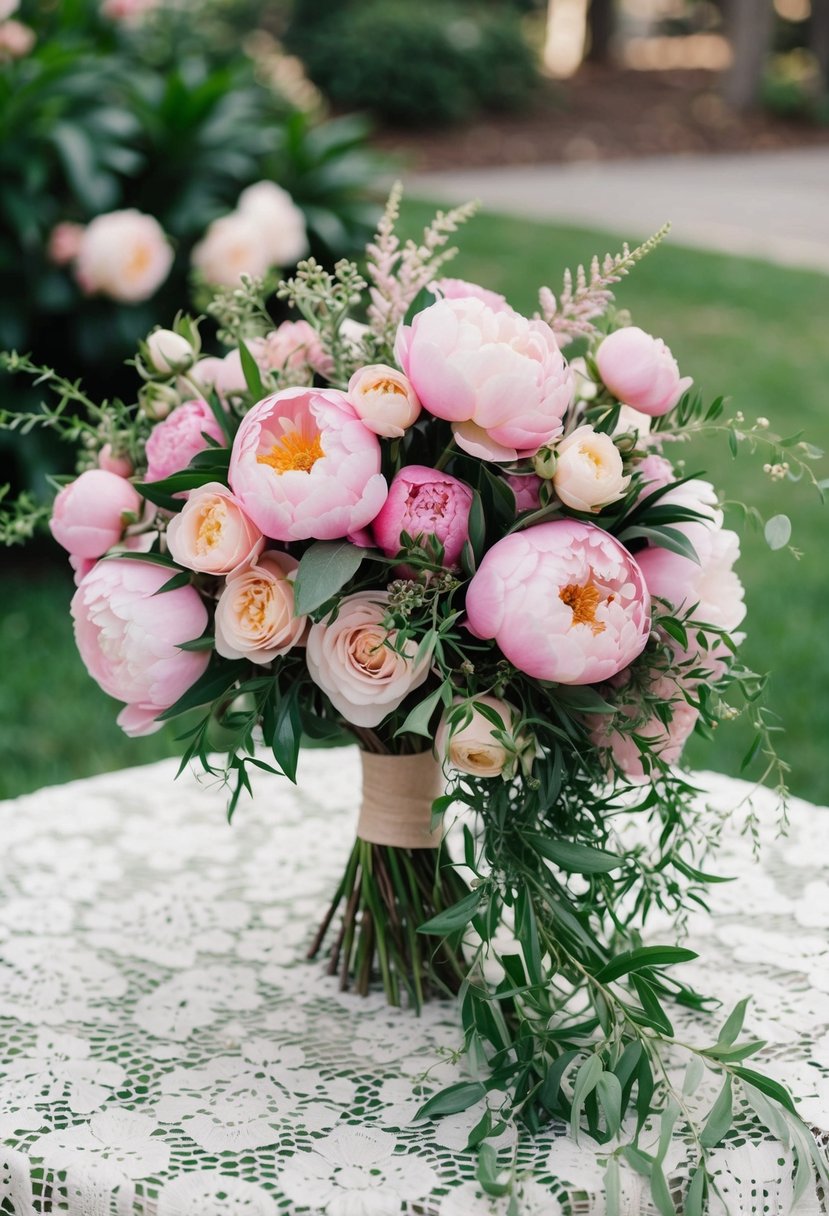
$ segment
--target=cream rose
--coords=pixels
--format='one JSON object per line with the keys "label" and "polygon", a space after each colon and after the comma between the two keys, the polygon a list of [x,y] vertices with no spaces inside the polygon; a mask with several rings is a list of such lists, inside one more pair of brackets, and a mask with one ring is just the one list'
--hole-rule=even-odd
{"label": "cream rose", "polygon": [[388,438],[400,438],[417,419],[421,411],[421,404],[408,378],[401,372],[387,365],[375,364],[360,368],[352,376],[349,382],[347,396],[363,423],[377,435]]}
{"label": "cream rose", "polygon": [[229,576],[217,603],[215,617],[215,646],[218,654],[229,659],[245,658],[257,664],[265,664],[284,654],[297,644],[305,628],[307,618],[294,616],[294,580],[298,562],[286,554],[268,550],[245,568]]}
{"label": "cream rose", "polygon": [[170,521],[166,533],[169,550],[175,561],[191,570],[217,575],[227,575],[243,564],[251,563],[264,547],[264,538],[261,532],[246,515],[232,493],[222,483],[208,483],[192,491],[181,512]]}
{"label": "cream rose", "polygon": [[[497,737],[499,729],[511,737],[517,712],[513,705],[489,695],[475,696],[471,707],[471,718],[465,725],[453,727],[445,714],[436,733],[435,746],[438,760],[451,768],[470,775],[487,778],[499,776],[514,762],[517,747],[508,745]],[[497,727],[477,707],[481,704],[493,712],[502,723],[501,729]]]}
{"label": "cream rose", "polygon": [[347,596],[341,601],[336,619],[312,625],[308,635],[306,658],[311,677],[327,695],[337,711],[351,724],[364,727],[375,727],[401,703],[408,693],[423,683],[428,673],[428,658],[415,665],[416,643],[411,639],[402,646],[402,653],[395,649],[395,634],[384,629],[383,619],[389,600],[388,592],[377,591]]}
{"label": "cream rose", "polygon": [[556,461],[553,483],[556,494],[563,504],[576,511],[593,512],[623,497],[631,478],[623,474],[622,458],[611,437],[597,432],[589,424],[578,428],[559,443],[555,449]]}

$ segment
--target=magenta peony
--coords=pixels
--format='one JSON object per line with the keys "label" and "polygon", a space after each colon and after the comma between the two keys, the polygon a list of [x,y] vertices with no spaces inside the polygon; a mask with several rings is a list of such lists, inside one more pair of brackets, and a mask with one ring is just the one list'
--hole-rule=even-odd
{"label": "magenta peony", "polygon": [[606,388],[620,401],[650,416],[664,415],[674,407],[693,382],[691,377],[680,378],[677,363],[663,340],[653,337],[637,327],[632,326],[614,331],[600,343],[595,357],[598,369]]}
{"label": "magenta peony", "polygon": [[606,680],[628,665],[643,649],[650,634],[650,604],[648,592],[636,562],[618,541],[594,525],[561,519],[506,536],[488,551],[468,588],[466,602],[469,629],[478,637],[494,639],[506,657],[520,670],[536,678],[568,684],[586,684]]}
{"label": "magenta peony", "polygon": [[386,499],[388,486],[382,474],[379,439],[363,425],[345,396],[337,391],[290,387],[259,402],[243,419],[233,444],[228,481],[244,510],[266,536],[277,540],[332,539],[348,536],[373,521]]}
{"label": "magenta peony", "polygon": [[127,735],[146,735],[158,729],[157,716],[176,702],[207,668],[209,653],[181,651],[179,645],[202,635],[209,616],[195,588],[188,586],[157,594],[170,577],[169,569],[146,562],[113,558],[99,562],[82,580],[71,602],[77,647],[91,676],[108,695],[127,703],[117,720]]}
{"label": "magenta peony", "polygon": [[394,556],[401,549],[401,533],[406,532],[413,538],[435,536],[444,547],[444,564],[449,568],[458,562],[464,542],[468,539],[468,522],[472,501],[472,490],[453,476],[422,466],[410,465],[403,468],[392,481],[387,500],[371,526],[378,546],[388,556]]}
{"label": "magenta peony", "polygon": [[175,561],[190,570],[217,575],[227,575],[244,563],[250,562],[262,549],[264,542],[261,531],[249,520],[227,487],[220,483],[209,483],[191,491],[181,512],[170,520],[166,534],[169,551]]}
{"label": "magenta peony", "polygon": [[159,481],[185,469],[194,455],[210,446],[207,435],[223,447],[226,439],[219,424],[210,407],[205,401],[196,399],[179,406],[153,428],[146,445],[147,471],[145,478],[147,482]]}
{"label": "magenta peony", "polygon": [[132,484],[114,472],[93,468],[81,474],[78,478],[61,489],[55,499],[50,524],[52,535],[75,558],[98,558],[119,541],[128,522],[135,522],[142,509],[142,500]]}
{"label": "magenta peony", "polygon": [[415,665],[417,644],[412,638],[400,646],[394,633],[388,633],[382,624],[389,598],[385,590],[348,595],[340,601],[335,619],[312,625],[308,633],[306,659],[311,677],[327,695],[334,707],[351,724],[369,728],[377,725],[399,706],[408,693],[422,684],[428,675],[429,666],[428,657]]}
{"label": "magenta peony", "polygon": [[529,320],[511,311],[495,311],[478,298],[442,299],[415,316],[410,327],[400,327],[395,354],[425,409],[434,415],[452,422],[457,443],[467,452],[486,460],[509,461],[532,454],[562,433],[562,418],[573,396],[573,379],[549,327],[541,320]]}

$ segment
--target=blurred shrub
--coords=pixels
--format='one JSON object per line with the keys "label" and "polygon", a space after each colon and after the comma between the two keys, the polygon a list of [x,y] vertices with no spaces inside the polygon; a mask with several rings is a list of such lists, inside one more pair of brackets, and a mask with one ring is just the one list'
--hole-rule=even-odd
{"label": "blurred shrub", "polygon": [[[120,365],[153,324],[168,321],[190,302],[190,253],[210,222],[233,209],[243,187],[266,178],[285,188],[304,213],[312,252],[328,261],[362,246],[377,214],[365,195],[380,165],[367,148],[365,120],[348,117],[325,123],[294,107],[268,82],[268,64],[254,61],[239,48],[239,39],[198,42],[216,27],[211,19],[200,25],[196,3],[186,7],[187,37],[168,37],[183,15],[178,5],[164,5],[134,25],[104,20],[98,5],[72,0],[56,5],[24,2],[18,16],[39,34],[29,53],[0,58],[0,347],[25,350],[71,377],[82,375],[92,394],[117,395]],[[56,225],[68,221],[86,226],[97,214],[130,207],[154,216],[174,243],[175,261],[167,280],[149,300],[131,305],[83,294],[71,270],[50,261],[48,240]],[[16,462],[27,466],[17,480],[30,481],[40,459],[35,435],[14,449]],[[6,402],[19,385],[5,380],[1,388]]]}
{"label": "blurred shrub", "polygon": [[[536,58],[522,35],[520,20],[513,9],[500,5],[456,6],[430,0],[414,5],[405,0],[368,0],[364,3],[337,3],[324,21],[301,20],[288,34],[315,82],[337,107],[368,109],[386,122],[407,127],[467,119],[480,110],[519,109],[527,104],[537,81]],[[303,0],[300,10],[307,18],[316,0]]]}

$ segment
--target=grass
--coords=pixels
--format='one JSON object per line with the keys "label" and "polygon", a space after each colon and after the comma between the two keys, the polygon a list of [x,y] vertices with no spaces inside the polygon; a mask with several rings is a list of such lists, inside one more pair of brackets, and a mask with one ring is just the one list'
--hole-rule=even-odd
{"label": "grass", "polygon": [[[829,308],[829,278],[749,260],[680,249],[666,244],[648,257],[617,290],[618,306],[630,309],[637,324],[665,338],[681,365],[709,398],[726,393],[749,420],[765,414],[774,429],[786,434],[803,429],[810,442],[829,449],[829,368],[825,332]],[[829,736],[829,630],[825,627],[827,517],[815,494],[804,486],[770,482],[761,471],[763,461],[742,450],[733,461],[723,437],[682,449],[689,471],[704,469],[729,498],[755,504],[767,517],[782,511],[794,521],[793,543],[804,553],[799,562],[787,552],[770,553],[761,535],[746,531],[739,570],[748,591],[746,661],[758,671],[772,670],[768,699],[786,727],[778,746],[791,767],[792,791],[815,802],[829,802],[829,773],[825,741]],[[116,707],[93,687],[74,651],[67,608],[72,589],[68,576],[31,565],[3,579],[3,607],[0,626],[4,671],[0,695],[0,795],[10,796],[49,783],[176,753],[173,727],[144,740],[127,740],[114,724]],[[505,293],[518,310],[532,311],[541,282],[557,290],[563,268],[618,247],[618,239],[604,234],[481,215],[468,224],[462,238],[463,250],[450,271]],[[686,755],[692,764],[737,775],[751,737],[743,723],[725,725],[712,743],[693,740]],[[403,221],[412,233],[431,216],[431,207],[409,203]]]}

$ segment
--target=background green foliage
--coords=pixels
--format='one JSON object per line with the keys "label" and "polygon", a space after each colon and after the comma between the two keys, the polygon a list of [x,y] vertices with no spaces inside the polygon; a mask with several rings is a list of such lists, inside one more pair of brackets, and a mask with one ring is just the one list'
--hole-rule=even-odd
{"label": "background green foliage", "polygon": [[513,6],[492,4],[459,5],[433,0],[412,4],[404,0],[370,0],[330,5],[323,20],[319,20],[317,1],[297,4],[293,25],[288,32],[288,43],[303,56],[310,76],[336,106],[370,110],[382,121],[403,126],[422,126],[465,119],[482,110],[517,110],[527,105],[537,82],[536,58],[523,35],[520,20]]}
{"label": "background green foliage", "polygon": [[[617,289],[617,304],[631,309],[636,323],[665,338],[681,364],[709,398],[727,392],[749,420],[764,414],[777,429],[792,433],[802,428],[810,442],[829,449],[826,401],[827,365],[823,328],[829,302],[829,277],[670,246],[670,240],[643,262]],[[786,551],[771,554],[759,532],[745,531],[739,571],[748,590],[746,661],[758,671],[771,670],[770,700],[787,729],[778,746],[792,767],[792,791],[819,803],[829,802],[829,770],[825,758],[825,740],[829,735],[829,701],[824,694],[829,662],[829,636],[824,629],[826,516],[816,496],[803,486],[770,482],[761,471],[762,462],[742,450],[734,461],[724,439],[681,449],[689,472],[704,469],[729,498],[757,504],[767,517],[782,511],[793,519],[793,542],[804,554],[798,562]],[[126,740],[115,724],[116,707],[91,682],[74,651],[68,607],[73,585],[67,571],[30,562],[3,577],[4,604],[0,632],[5,674],[0,689],[0,792],[8,795],[90,772],[176,753],[173,727],[145,740]],[[617,236],[479,215],[463,230],[462,252],[450,271],[505,293],[519,310],[532,311],[537,287],[544,279],[556,291],[563,268],[620,245]],[[723,726],[712,745],[693,739],[686,755],[691,764],[737,774],[750,737],[739,722]],[[409,203],[404,210],[400,233],[413,236],[433,214],[433,206]],[[2,558],[9,567],[15,555],[13,550]]]}

